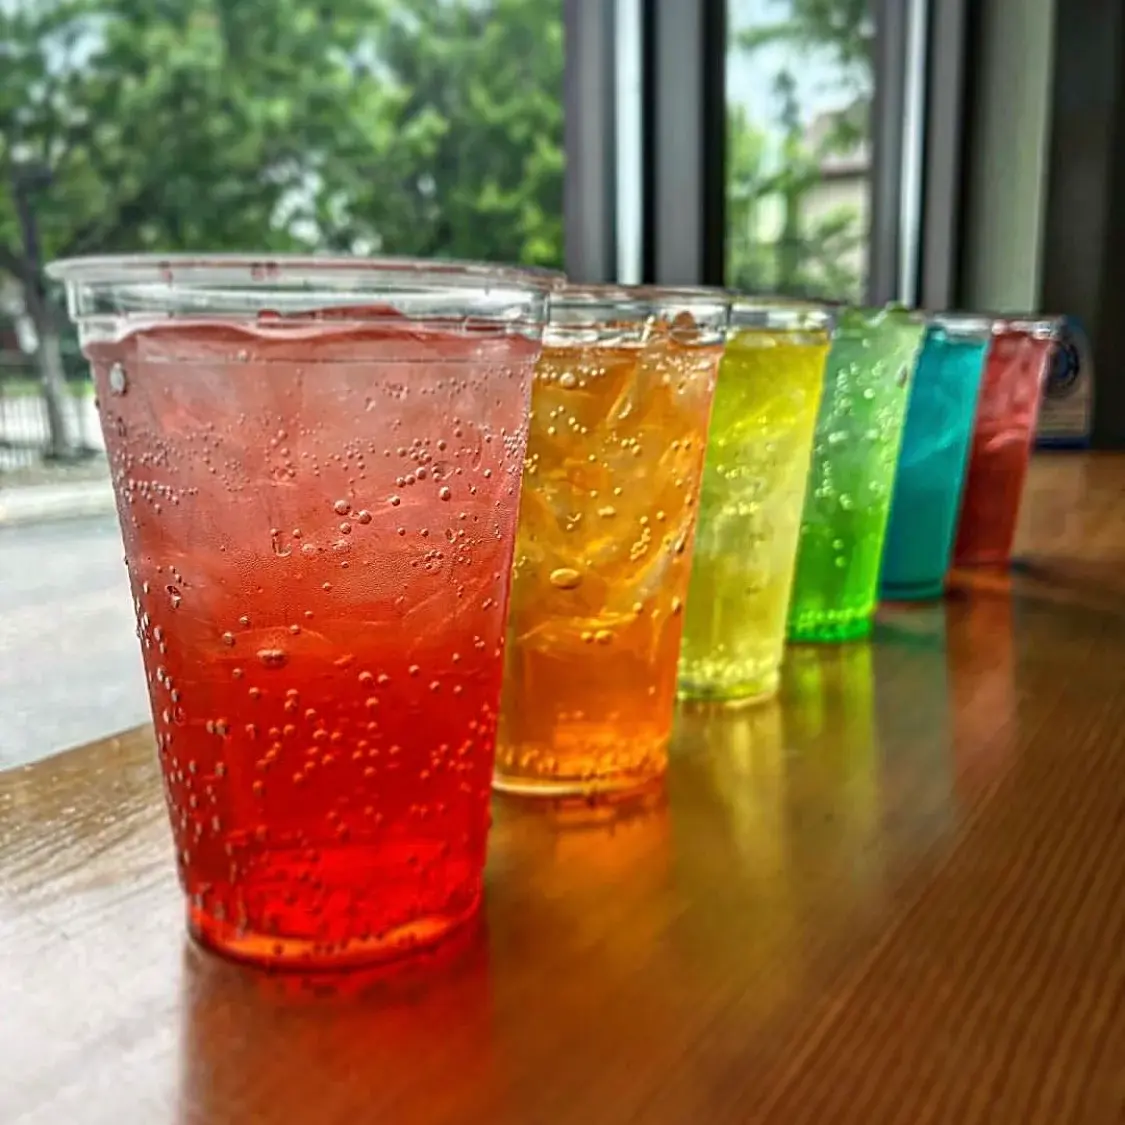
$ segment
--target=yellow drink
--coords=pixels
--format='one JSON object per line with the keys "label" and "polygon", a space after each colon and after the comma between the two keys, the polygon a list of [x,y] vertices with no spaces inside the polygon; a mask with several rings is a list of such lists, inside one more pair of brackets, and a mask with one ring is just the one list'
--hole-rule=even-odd
{"label": "yellow drink", "polygon": [[713,410],[701,498],[699,522],[679,670],[679,694],[689,698],[747,699],[772,695],[777,689],[811,448],[829,342],[829,321],[823,313],[806,309],[754,306],[754,318],[765,323],[737,329],[728,343],[721,367]]}

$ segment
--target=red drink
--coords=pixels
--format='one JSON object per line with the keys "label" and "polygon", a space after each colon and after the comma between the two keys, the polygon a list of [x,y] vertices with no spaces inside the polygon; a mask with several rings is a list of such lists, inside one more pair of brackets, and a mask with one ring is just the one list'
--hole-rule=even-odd
{"label": "red drink", "polygon": [[[526,333],[402,319],[383,309],[355,308],[323,315],[129,324],[109,340],[83,324],[113,474],[179,867],[193,932],[209,946],[259,962],[326,966],[377,959],[435,940],[473,913],[480,900],[505,621],[536,328]],[[532,312],[541,298],[529,287],[523,294]]]}
{"label": "red drink", "polygon": [[1010,557],[1041,398],[1055,345],[1054,322],[997,321],[984,371],[954,554],[954,566],[1007,565]]}

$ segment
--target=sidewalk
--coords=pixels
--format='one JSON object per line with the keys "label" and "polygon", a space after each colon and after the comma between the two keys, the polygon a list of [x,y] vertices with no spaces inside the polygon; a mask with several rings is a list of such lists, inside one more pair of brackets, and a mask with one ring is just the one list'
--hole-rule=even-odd
{"label": "sidewalk", "polygon": [[8,487],[0,476],[0,528],[58,520],[64,520],[105,514],[114,512],[114,497],[109,477],[71,482]]}

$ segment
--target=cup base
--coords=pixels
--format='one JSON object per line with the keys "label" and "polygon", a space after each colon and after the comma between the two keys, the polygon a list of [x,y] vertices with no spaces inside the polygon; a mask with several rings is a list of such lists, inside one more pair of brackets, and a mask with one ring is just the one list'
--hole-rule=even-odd
{"label": "cup base", "polygon": [[889,601],[922,601],[939,599],[945,595],[945,582],[944,578],[934,581],[910,583],[889,583],[882,585],[880,593],[882,598]]}
{"label": "cup base", "polygon": [[868,616],[860,618],[798,625],[789,627],[788,640],[792,643],[835,643],[867,639],[873,631],[873,619]]}
{"label": "cup base", "polygon": [[780,673],[773,673],[755,680],[732,684],[681,680],[678,686],[678,699],[687,702],[707,702],[722,703],[732,707],[750,706],[770,700],[778,693],[780,681]]}
{"label": "cup base", "polygon": [[664,775],[662,771],[641,775],[635,773],[612,775],[590,779],[559,777],[528,777],[494,774],[492,785],[494,791],[506,796],[541,800],[574,801],[589,804],[611,803],[621,800],[631,800],[648,791],[663,788]]}
{"label": "cup base", "polygon": [[479,893],[466,910],[456,915],[430,915],[376,936],[352,939],[342,943],[329,943],[250,931],[219,919],[197,907],[189,906],[187,914],[187,928],[191,937],[203,947],[225,958],[273,970],[318,971],[351,970],[410,958],[413,954],[432,948],[477,916],[481,900]]}

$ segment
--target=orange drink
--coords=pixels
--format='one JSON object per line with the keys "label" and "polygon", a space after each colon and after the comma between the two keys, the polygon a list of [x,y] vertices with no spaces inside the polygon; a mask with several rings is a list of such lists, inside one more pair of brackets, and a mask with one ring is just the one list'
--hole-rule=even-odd
{"label": "orange drink", "polygon": [[519,522],[497,752],[496,788],[507,791],[560,796],[635,789],[655,780],[664,772],[674,704],[683,606],[687,593],[695,521],[712,396],[728,310],[725,294],[700,290],[637,290],[571,287],[554,295],[547,344],[535,372],[529,438]]}

